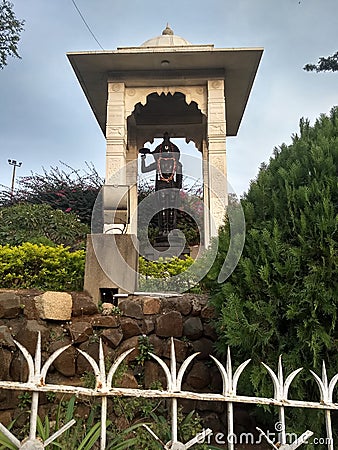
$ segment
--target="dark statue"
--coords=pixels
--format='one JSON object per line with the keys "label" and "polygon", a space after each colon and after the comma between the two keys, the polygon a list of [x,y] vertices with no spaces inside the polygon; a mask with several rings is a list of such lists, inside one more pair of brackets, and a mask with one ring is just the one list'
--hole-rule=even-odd
{"label": "dark statue", "polygon": [[[179,203],[179,191],[182,187],[182,165],[180,161],[180,151],[177,146],[170,141],[169,134],[165,132],[163,138],[163,142],[152,152],[146,148],[140,149],[141,157],[141,171],[144,173],[156,170],[155,191],[159,191],[158,198],[159,203],[158,208],[159,212],[158,215],[159,231],[161,236],[167,236],[170,232],[176,228],[177,215],[177,211]],[[151,154],[155,161],[147,166],[145,162],[146,154]]]}

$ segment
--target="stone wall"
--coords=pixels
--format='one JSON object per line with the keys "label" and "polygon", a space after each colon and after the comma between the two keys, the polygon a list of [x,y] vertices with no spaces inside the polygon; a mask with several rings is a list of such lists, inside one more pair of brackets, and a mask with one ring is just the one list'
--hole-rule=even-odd
{"label": "stone wall", "polygon": [[[120,386],[135,388],[141,384],[147,389],[159,381],[165,388],[166,382],[162,368],[155,362],[147,360],[141,368],[136,359],[139,352],[139,337],[143,335],[147,336],[155,354],[161,357],[169,364],[170,350],[170,338],[174,337],[178,365],[189,355],[195,352],[201,353],[189,367],[183,382],[183,389],[191,391],[206,392],[221,392],[222,386],[220,374],[208,355],[214,353],[213,346],[216,336],[211,323],[214,312],[212,307],[208,305],[206,296],[188,294],[172,297],[163,297],[131,296],[119,300],[117,309],[109,304],[104,304],[101,313],[89,296],[84,293],[44,293],[35,290],[21,291],[10,291],[0,290],[0,380],[27,381],[27,364],[13,342],[13,337],[26,347],[34,355],[37,338],[37,331],[41,332],[44,361],[51,353],[69,343],[74,344],[56,359],[47,376],[47,383],[81,385],[85,373],[91,371],[89,364],[76,348],[84,350],[98,361],[98,344],[100,336],[103,342],[105,357],[113,361],[119,354],[132,347],[137,348],[127,357],[128,367],[121,379]],[[192,409],[197,409],[204,420],[204,425],[216,430],[224,428],[224,405],[217,403],[185,401],[182,404],[186,413]],[[6,424],[19,414],[17,397],[13,391],[0,390],[0,422]]]}
{"label": "stone wall", "polygon": [[[192,353],[201,352],[189,367],[183,381],[182,389],[197,392],[222,392],[222,382],[220,373],[208,355],[215,353],[213,345],[217,337],[212,326],[213,308],[207,304],[207,297],[202,295],[185,294],[181,296],[169,297],[149,297],[131,296],[119,300],[117,308],[105,303],[100,311],[87,293],[45,293],[36,290],[18,291],[0,290],[0,380],[27,381],[28,369],[25,360],[13,341],[13,338],[25,346],[33,356],[37,340],[37,331],[41,333],[43,362],[57,349],[68,344],[73,344],[55,360],[47,375],[47,383],[84,386],[84,375],[92,372],[90,365],[76,348],[84,350],[98,362],[99,337],[102,338],[105,357],[112,361],[127,349],[136,348],[125,360],[128,365],[117,386],[135,388],[142,386],[148,389],[159,383],[165,388],[166,382],[163,371],[159,365],[151,360],[147,361],[141,366],[136,362],[139,351],[139,337],[146,335],[154,353],[163,359],[169,366],[171,336],[174,340],[178,365]],[[181,400],[181,404],[185,413],[196,410],[203,420],[203,425],[215,431],[224,431],[226,419],[224,403]],[[19,416],[25,420],[19,407],[23,400],[18,399],[18,392],[0,389],[0,422],[6,425]],[[236,416],[241,415],[239,421],[246,431],[254,428],[247,410],[235,410],[235,426]],[[39,413],[43,416],[50,407],[47,395],[40,396],[40,408]],[[83,410],[84,415],[89,412],[88,404]]]}

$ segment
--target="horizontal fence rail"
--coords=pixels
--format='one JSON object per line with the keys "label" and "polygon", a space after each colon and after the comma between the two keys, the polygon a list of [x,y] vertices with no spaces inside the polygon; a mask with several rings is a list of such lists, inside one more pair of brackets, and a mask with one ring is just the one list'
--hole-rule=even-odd
{"label": "horizontal fence rail", "polygon": [[29,373],[27,382],[0,381],[0,389],[27,391],[32,392],[32,399],[30,419],[29,437],[21,442],[4,426],[0,422],[0,430],[18,449],[29,450],[39,450],[44,448],[52,442],[75,423],[74,418],[44,442],[37,438],[37,421],[39,401],[39,393],[46,392],[62,393],[101,398],[101,425],[100,450],[106,449],[107,439],[106,431],[107,411],[107,401],[109,397],[134,397],[171,399],[171,440],[167,443],[162,443],[149,427],[146,427],[150,434],[161,443],[164,450],[184,450],[204,441],[213,432],[208,428],[185,444],[178,441],[177,404],[178,399],[184,399],[225,402],[227,406],[227,442],[229,450],[235,450],[236,437],[234,433],[233,407],[234,403],[272,405],[277,407],[279,413],[278,432],[278,445],[269,438],[261,429],[257,429],[272,448],[282,450],[294,450],[307,442],[308,438],[313,435],[313,431],[307,430],[291,444],[287,444],[287,432],[285,414],[285,408],[289,407],[306,408],[323,410],[325,416],[326,436],[325,442],[328,450],[334,450],[334,446],[331,416],[331,411],[338,411],[338,403],[333,402],[333,393],[338,380],[338,373],[329,381],[324,362],[321,377],[312,371],[311,373],[318,386],[320,394],[320,402],[310,402],[288,399],[288,394],[291,383],[303,369],[294,370],[284,381],[282,358],[279,357],[277,374],[266,364],[262,363],[271,377],[274,388],[274,397],[270,398],[245,396],[237,394],[237,388],[238,380],[250,361],[246,361],[239,366],[233,374],[230,349],[227,354],[227,361],[225,366],[214,357],[210,356],[220,371],[223,386],[221,394],[188,392],[181,389],[184,375],[189,365],[199,353],[194,353],[185,360],[177,371],[176,357],[173,337],[171,341],[171,349],[170,368],[161,358],[150,352],[150,356],[162,367],[166,377],[167,387],[163,390],[120,388],[112,386],[114,375],[120,365],[135,348],[128,349],[116,359],[107,374],[105,367],[103,348],[101,339],[99,345],[99,359],[98,363],[87,352],[77,349],[89,362],[95,375],[96,387],[92,389],[74,386],[50,384],[46,383],[46,377],[49,369],[58,356],[72,345],[65,346],[55,351],[41,367],[41,337],[39,332],[34,359],[24,346],[18,342],[14,341],[27,361]]}

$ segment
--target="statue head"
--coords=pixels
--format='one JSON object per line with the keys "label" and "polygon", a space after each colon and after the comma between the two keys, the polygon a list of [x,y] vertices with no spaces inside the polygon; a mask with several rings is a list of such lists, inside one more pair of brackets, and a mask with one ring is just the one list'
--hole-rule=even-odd
{"label": "statue head", "polygon": [[169,132],[168,134],[168,132],[164,132],[163,137],[163,141],[165,144],[170,142]]}

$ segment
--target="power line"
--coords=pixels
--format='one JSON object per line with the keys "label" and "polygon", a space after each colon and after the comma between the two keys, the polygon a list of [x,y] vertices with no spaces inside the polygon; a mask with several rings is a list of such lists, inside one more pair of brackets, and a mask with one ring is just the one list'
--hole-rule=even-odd
{"label": "power line", "polygon": [[104,50],[104,49],[92,31],[89,26],[85,19],[80,10],[75,2],[75,0],[71,0],[74,6],[81,18],[88,30],[94,39],[102,50]]}

